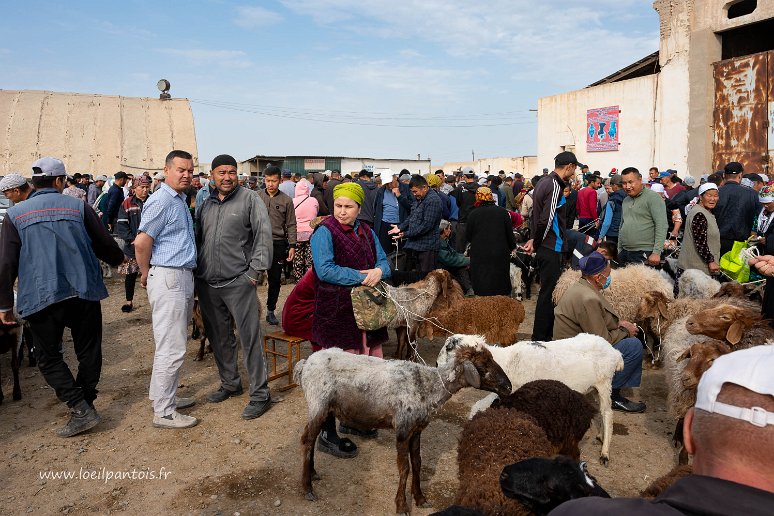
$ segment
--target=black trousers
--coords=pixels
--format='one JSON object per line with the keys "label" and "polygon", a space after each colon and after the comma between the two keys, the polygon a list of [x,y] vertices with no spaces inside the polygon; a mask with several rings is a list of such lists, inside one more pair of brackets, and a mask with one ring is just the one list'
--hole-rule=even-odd
{"label": "black trousers", "polygon": [[438,268],[437,259],[438,255],[438,251],[418,251],[410,249],[407,249],[407,271],[416,270],[423,279],[429,272]]}
{"label": "black trousers", "polygon": [[461,253],[464,253],[467,245],[466,228],[466,222],[458,222],[457,224],[455,246],[456,250]]}
{"label": "black trousers", "polygon": [[382,222],[379,229],[377,236],[380,243],[384,252],[388,255],[395,250],[395,242],[391,235],[388,234],[388,231],[392,229],[392,223]]}
{"label": "black trousers", "polygon": [[273,254],[272,265],[268,272],[268,284],[267,311],[275,311],[280,291],[281,283],[281,278],[282,272],[285,266],[288,250],[288,243],[284,240],[273,240]]}
{"label": "black trousers", "polygon": [[562,271],[562,253],[551,250],[541,246],[536,252],[536,264],[540,281],[540,289],[536,305],[532,339],[536,341],[548,341],[552,340],[554,321],[554,307],[552,299],[552,295]]}
{"label": "black trousers", "polygon": [[139,273],[131,273],[126,275],[125,280],[125,292],[127,301],[132,301],[134,296],[137,277]]}
{"label": "black trousers", "polygon": [[[39,368],[46,381],[55,391],[57,397],[71,407],[83,400],[91,404],[97,397],[97,385],[101,376],[102,356],[101,342],[102,334],[102,319],[101,306],[98,301],[88,301],[77,298],[71,298],[49,306],[27,318],[35,343],[35,351]],[[74,345],[74,349],[78,362],[78,372],[75,378],[65,362],[60,347],[65,326],[71,329]]]}

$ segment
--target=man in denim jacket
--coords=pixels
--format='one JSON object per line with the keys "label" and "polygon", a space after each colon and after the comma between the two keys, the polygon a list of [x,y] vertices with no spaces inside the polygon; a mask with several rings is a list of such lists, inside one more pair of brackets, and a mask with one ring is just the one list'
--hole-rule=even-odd
{"label": "man in denim jacket", "polygon": [[[17,313],[28,321],[34,339],[39,368],[48,384],[55,390],[57,397],[68,405],[72,413],[68,424],[57,432],[60,437],[70,437],[94,427],[101,420],[94,408],[102,362],[102,318],[100,301],[108,296],[102,277],[98,259],[116,267],[123,262],[123,253],[102,224],[92,208],[79,199],[62,195],[67,175],[62,161],[48,156],[33,162],[33,184],[36,190],[24,202],[9,209],[0,232],[0,324],[15,324],[13,286],[18,276],[18,294]],[[65,327],[70,327],[79,367],[76,379],[63,359],[60,346]]]}

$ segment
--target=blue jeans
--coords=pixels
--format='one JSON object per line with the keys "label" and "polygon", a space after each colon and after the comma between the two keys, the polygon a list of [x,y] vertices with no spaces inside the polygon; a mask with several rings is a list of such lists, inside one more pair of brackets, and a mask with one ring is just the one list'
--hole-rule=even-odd
{"label": "blue jeans", "polygon": [[616,372],[613,377],[612,382],[612,388],[617,389],[635,387],[639,387],[641,382],[642,368],[643,346],[640,340],[635,337],[628,337],[614,344],[613,347],[623,355],[624,365],[623,370]]}

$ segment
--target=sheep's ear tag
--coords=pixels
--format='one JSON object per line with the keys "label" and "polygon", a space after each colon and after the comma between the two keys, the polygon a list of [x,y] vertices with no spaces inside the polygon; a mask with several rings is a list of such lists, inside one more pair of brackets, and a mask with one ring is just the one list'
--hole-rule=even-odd
{"label": "sheep's ear tag", "polygon": [[464,361],[463,366],[464,374],[466,382],[473,388],[480,388],[480,377],[478,372],[474,365],[468,361]]}
{"label": "sheep's ear tag", "polygon": [[729,328],[726,335],[726,340],[730,343],[735,346],[741,341],[743,332],[743,327],[741,323],[737,321],[732,324]]}

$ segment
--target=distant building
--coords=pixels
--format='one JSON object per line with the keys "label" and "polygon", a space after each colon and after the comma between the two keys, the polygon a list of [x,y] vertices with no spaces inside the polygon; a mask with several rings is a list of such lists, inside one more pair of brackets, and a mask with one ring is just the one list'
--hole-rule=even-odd
{"label": "distant building", "polygon": [[748,172],[770,172],[774,151],[774,103],[774,2],[750,0],[656,0],[653,5],[660,17],[660,46],[657,52],[583,89],[540,99],[538,106],[538,163],[548,167],[556,154],[564,150],[573,151],[582,162],[606,175],[612,168],[636,167],[645,172],[651,166],[676,169],[681,177],[688,173],[696,177],[719,169],[729,161],[740,161]]}
{"label": "distant building", "polygon": [[467,167],[472,167],[478,176],[497,175],[500,170],[507,172],[520,173],[527,177],[531,177],[541,172],[543,168],[538,166],[537,156],[521,156],[519,157],[509,157],[481,158],[475,161],[455,162],[448,162],[441,165],[432,167],[433,171],[438,170],[443,170],[446,175],[453,174]]}
{"label": "distant building", "polygon": [[42,156],[53,156],[63,160],[69,173],[112,174],[120,170],[136,174],[145,171],[159,171],[163,169],[165,156],[173,149],[186,150],[194,155],[194,163],[198,164],[198,152],[192,112],[188,100],[128,97],[26,90],[0,90],[0,176],[12,171],[31,176],[31,163]]}
{"label": "distant building", "polygon": [[359,173],[364,168],[377,174],[382,169],[390,169],[397,173],[404,169],[408,170],[411,174],[419,174],[424,175],[430,173],[430,160],[422,160],[379,158],[316,156],[268,156],[258,155],[240,163],[239,172],[246,175],[260,175],[270,163],[304,176],[311,172],[323,172],[327,170],[340,170],[342,175]]}

